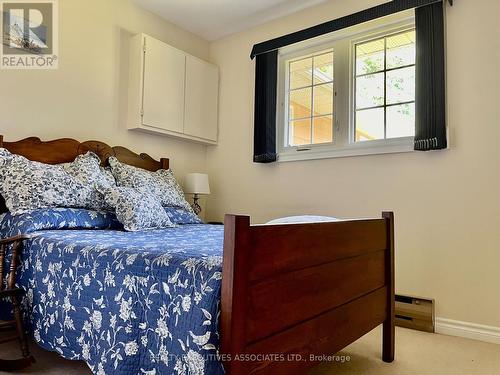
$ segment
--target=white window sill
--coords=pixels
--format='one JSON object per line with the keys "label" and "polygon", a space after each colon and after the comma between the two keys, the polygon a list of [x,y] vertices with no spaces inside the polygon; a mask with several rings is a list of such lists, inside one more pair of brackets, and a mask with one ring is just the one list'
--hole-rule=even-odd
{"label": "white window sill", "polygon": [[359,156],[382,154],[399,153],[414,152],[413,136],[407,138],[403,138],[387,140],[358,142],[343,146],[329,145],[312,145],[309,150],[298,151],[297,147],[281,149],[278,156],[278,162],[283,162],[333,158]]}

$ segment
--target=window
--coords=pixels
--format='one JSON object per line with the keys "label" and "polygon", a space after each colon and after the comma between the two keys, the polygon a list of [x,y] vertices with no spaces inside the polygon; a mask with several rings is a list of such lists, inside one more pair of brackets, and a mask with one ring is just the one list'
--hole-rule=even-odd
{"label": "window", "polygon": [[288,114],[288,146],[294,146],[328,143],[333,142],[333,115],[334,111],[333,68],[333,51],[329,50],[309,57],[288,61],[288,101],[289,105]]}
{"label": "window", "polygon": [[355,142],[383,139],[414,136],[415,128],[415,30],[407,31],[365,42],[355,44],[355,77],[354,81],[355,93]]}
{"label": "window", "polygon": [[404,19],[394,20],[390,26],[382,20],[378,20],[326,36],[314,42],[308,41],[280,49],[278,59],[278,98],[277,121],[278,161],[297,160],[379,153],[412,151],[415,131],[415,70],[416,40],[413,13],[407,14]]}

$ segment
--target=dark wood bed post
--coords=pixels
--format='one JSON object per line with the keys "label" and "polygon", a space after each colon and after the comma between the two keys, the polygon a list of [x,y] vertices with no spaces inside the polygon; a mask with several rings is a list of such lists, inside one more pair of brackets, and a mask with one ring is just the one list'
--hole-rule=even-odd
{"label": "dark wood bed post", "polygon": [[[246,261],[249,250],[249,241],[250,218],[245,216],[225,215],[224,228],[223,277],[223,285],[221,299],[221,330],[223,333],[221,339],[221,352],[230,358],[223,358],[224,366],[228,374],[238,374],[241,370],[241,362],[233,360],[236,355],[244,353],[245,348],[246,328],[245,320],[246,314],[246,307],[247,268]],[[234,256],[237,252],[238,256]]]}
{"label": "dark wood bed post", "polygon": [[382,358],[384,362],[393,362],[395,353],[395,272],[394,249],[394,212],[383,212],[382,216],[387,222],[387,229],[388,247],[386,255],[386,269],[390,272],[386,272],[387,298],[387,317],[383,324],[383,343]]}
{"label": "dark wood bed post", "polygon": [[4,147],[3,146],[3,135],[0,135],[0,148]]}
{"label": "dark wood bed post", "polygon": [[161,169],[163,169],[168,170],[169,168],[169,159],[167,158],[161,158],[160,161],[161,165]]}

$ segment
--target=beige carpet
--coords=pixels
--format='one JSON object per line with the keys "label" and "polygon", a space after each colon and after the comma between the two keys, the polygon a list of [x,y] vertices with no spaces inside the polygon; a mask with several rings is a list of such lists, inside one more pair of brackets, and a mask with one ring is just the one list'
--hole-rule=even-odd
{"label": "beige carpet", "polygon": [[[428,334],[401,328],[397,328],[396,335],[396,361],[390,365],[381,361],[381,346],[380,329],[376,329],[342,351],[339,355],[349,357],[349,361],[342,363],[324,364],[312,370],[310,375],[330,375],[359,374],[376,375],[380,374],[397,375],[457,375],[461,374],[474,375],[495,375],[500,374],[500,345],[484,343],[477,341],[441,335]],[[65,360],[54,353],[47,352],[33,344],[32,351],[38,363],[21,373],[50,375],[81,374],[89,375],[90,371],[84,363]],[[0,345],[0,358],[8,358],[9,355],[18,353],[17,348],[14,343]],[[0,371],[0,375],[8,373]]]}
{"label": "beige carpet", "polygon": [[324,364],[311,371],[311,375],[320,375],[333,374],[338,375],[357,374],[376,375],[380,374],[391,375],[500,375],[500,345],[486,343],[478,341],[442,335],[425,333],[396,327],[396,345],[395,362],[388,364],[381,361],[381,329],[376,329],[363,337],[342,351],[339,355],[349,355],[351,360],[342,364]]}

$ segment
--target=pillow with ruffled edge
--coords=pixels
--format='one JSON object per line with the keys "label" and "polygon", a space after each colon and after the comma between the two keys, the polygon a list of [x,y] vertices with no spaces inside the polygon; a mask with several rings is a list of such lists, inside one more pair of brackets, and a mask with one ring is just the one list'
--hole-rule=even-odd
{"label": "pillow with ruffled edge", "polygon": [[92,185],[98,185],[104,187],[116,186],[116,182],[109,167],[101,167],[101,161],[98,155],[89,150],[86,154],[78,155],[73,162],[60,164],[64,169],[67,172],[82,183]]}
{"label": "pillow with ruffled edge", "polygon": [[192,208],[185,198],[184,193],[175,178],[172,171],[162,169],[155,172],[151,172],[146,170],[122,163],[114,157],[110,157],[109,162],[112,172],[116,180],[118,186],[131,187],[143,192],[155,195],[161,203],[163,207],[176,207],[181,208],[189,212],[193,212]]}
{"label": "pillow with ruffled edge", "polygon": [[0,193],[5,200],[6,206],[13,215],[25,213],[33,210],[42,208],[65,207],[79,208],[86,207],[93,207],[93,188],[82,183],[67,173],[61,166],[51,165],[29,160],[22,156],[10,153],[7,149],[0,149]]}
{"label": "pillow with ruffled edge", "polygon": [[175,226],[170,220],[167,214],[158,200],[153,194],[145,193],[129,187],[114,187],[102,190],[106,203],[113,207],[117,218],[123,225],[125,230],[130,231],[140,231],[166,228]]}
{"label": "pillow with ruffled edge", "polygon": [[112,211],[113,207],[106,203],[103,196],[98,190],[116,186],[116,182],[110,171],[102,167],[100,158],[93,152],[90,151],[85,154],[77,156],[73,162],[61,164],[61,165],[67,173],[83,184],[90,186],[93,190],[92,201],[89,208],[102,211]]}

